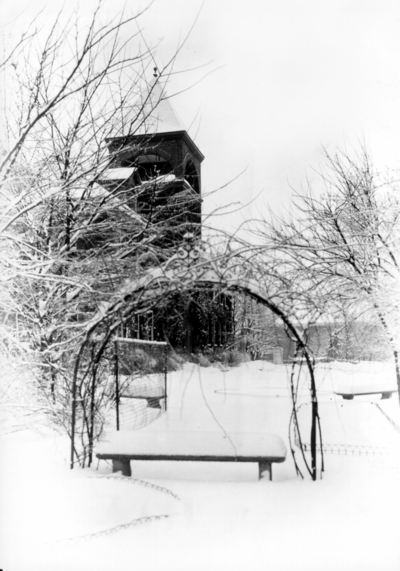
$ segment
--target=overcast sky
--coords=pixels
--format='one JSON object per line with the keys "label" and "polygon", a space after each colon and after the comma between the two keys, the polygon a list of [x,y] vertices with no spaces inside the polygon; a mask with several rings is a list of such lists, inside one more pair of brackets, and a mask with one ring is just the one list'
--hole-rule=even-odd
{"label": "overcast sky", "polygon": [[[181,70],[213,62],[201,70],[175,76],[168,92],[172,93],[192,84],[211,71],[201,82],[174,100],[174,105],[196,142],[206,158],[203,164],[203,188],[205,192],[213,190],[245,171],[237,180],[206,204],[207,208],[236,201],[243,203],[255,199],[251,210],[235,217],[237,223],[243,216],[258,215],[268,204],[274,209],[287,205],[293,187],[299,190],[307,177],[315,180],[314,170],[322,160],[321,147],[351,149],[364,140],[378,168],[400,168],[400,0],[208,0],[156,0],[142,20],[147,42],[154,44],[162,40],[157,57],[160,66],[166,61],[200,12],[197,22],[180,56],[178,66]],[[29,6],[33,12],[45,4],[40,1],[0,0],[3,21]],[[111,13],[120,9],[123,4],[121,0],[104,0],[105,7]],[[53,15],[63,2],[53,0],[48,8]],[[125,3],[133,9],[146,3],[129,0]],[[90,1],[81,3],[86,11],[90,11]]]}

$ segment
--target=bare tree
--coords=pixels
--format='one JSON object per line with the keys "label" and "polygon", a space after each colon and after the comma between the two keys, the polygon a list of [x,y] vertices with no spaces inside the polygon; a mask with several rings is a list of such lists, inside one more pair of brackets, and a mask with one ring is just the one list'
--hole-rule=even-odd
{"label": "bare tree", "polygon": [[[100,3],[86,29],[78,27],[78,13],[67,19],[61,11],[45,37],[39,29],[28,30],[5,57],[2,68],[8,72],[2,122],[4,136],[0,163],[0,243],[2,338],[3,345],[24,364],[28,363],[36,375],[39,394],[53,420],[70,432],[70,416],[72,358],[86,332],[85,323],[121,286],[126,279],[140,274],[149,263],[157,265],[166,256],[165,243],[173,244],[171,236],[184,232],[185,222],[194,206],[194,199],[187,198],[183,215],[178,216],[168,201],[158,201],[157,196],[167,183],[165,177],[154,174],[148,181],[118,179],[110,186],[109,173],[123,153],[129,152],[139,157],[142,151],[140,143],[130,144],[129,137],[145,130],[149,116],[165,95],[165,86],[179,50],[163,69],[157,69],[150,84],[145,78],[153,75],[154,53],[142,45],[140,32],[128,35],[128,29],[140,19],[141,13],[131,16],[120,15],[104,24]],[[84,403],[81,430],[94,433],[88,412],[92,378],[105,379],[107,365],[94,361],[91,348],[85,357],[85,369],[80,379],[79,398]],[[108,393],[104,383],[94,406],[98,407]],[[106,138],[117,136],[120,143],[110,151]],[[150,206],[140,214],[135,207],[142,199]],[[102,417],[99,413],[96,431],[101,429]]]}
{"label": "bare tree", "polygon": [[257,233],[279,256],[280,274],[290,274],[289,291],[298,296],[307,295],[309,303],[317,309],[320,315],[328,315],[343,322],[339,316],[345,311],[349,319],[359,316],[378,321],[394,359],[397,383],[400,390],[399,345],[399,291],[400,281],[398,253],[400,222],[400,204],[398,190],[395,184],[383,181],[374,170],[368,153],[364,150],[354,159],[344,153],[326,154],[329,172],[323,174],[324,192],[318,197],[310,193],[295,198],[296,218],[289,219],[274,217],[271,222],[266,222]]}

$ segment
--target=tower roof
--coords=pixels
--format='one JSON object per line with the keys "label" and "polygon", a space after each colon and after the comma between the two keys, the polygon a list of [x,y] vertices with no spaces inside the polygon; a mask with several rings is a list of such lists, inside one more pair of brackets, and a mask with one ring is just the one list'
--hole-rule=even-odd
{"label": "tower roof", "polygon": [[186,130],[174,107],[172,102],[166,92],[165,86],[156,79],[149,87],[142,92],[137,103],[140,107],[139,122],[143,122],[143,126],[140,127],[138,134],[153,134],[166,133]]}
{"label": "tower roof", "polygon": [[150,137],[154,141],[162,139],[164,141],[173,139],[184,140],[193,153],[200,162],[205,158],[187,132],[166,91],[165,83],[156,78],[142,91],[133,106],[120,108],[114,127],[113,136],[106,138],[106,143],[124,141],[127,137],[131,140]]}

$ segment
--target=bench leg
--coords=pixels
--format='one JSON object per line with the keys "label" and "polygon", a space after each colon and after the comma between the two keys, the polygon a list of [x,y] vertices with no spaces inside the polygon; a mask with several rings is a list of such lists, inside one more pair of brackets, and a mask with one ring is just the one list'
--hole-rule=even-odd
{"label": "bench leg", "polygon": [[271,480],[272,482],[272,463],[261,463],[260,461],[259,466],[259,479],[263,479],[265,478],[264,474],[266,473],[268,474],[267,479]]}
{"label": "bench leg", "polygon": [[113,473],[116,472],[121,471],[123,476],[129,476],[129,478],[132,474],[129,460],[121,459],[114,459],[112,462],[112,469]]}
{"label": "bench leg", "polygon": [[354,395],[350,395],[351,394],[347,395],[342,395],[342,398],[345,400],[350,400],[354,399]]}

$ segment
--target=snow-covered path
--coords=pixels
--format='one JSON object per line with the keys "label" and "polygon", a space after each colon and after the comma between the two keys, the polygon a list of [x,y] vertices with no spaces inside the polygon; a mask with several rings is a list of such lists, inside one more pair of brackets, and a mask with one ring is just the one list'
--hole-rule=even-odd
{"label": "snow-covered path", "polygon": [[[320,371],[319,382],[324,442],[365,445],[361,454],[326,454],[326,472],[323,479],[316,482],[296,478],[290,454],[284,464],[274,466],[274,482],[258,481],[257,465],[227,464],[133,462],[133,479],[111,477],[111,467],[105,462],[96,463],[92,469],[69,471],[67,458],[69,449],[67,438],[45,429],[42,435],[25,430],[7,434],[1,438],[0,498],[0,568],[6,571],[78,571],[135,568],[147,571],[225,570],[328,571],[332,570],[395,571],[400,568],[400,552],[397,521],[400,508],[399,480],[400,476],[399,454],[400,436],[388,418],[400,426],[397,398],[373,403],[366,397],[347,403],[333,394],[334,383],[371,377],[378,380],[390,374],[390,365],[365,363],[360,365],[340,364]],[[170,405],[181,409],[181,421],[191,426],[230,430],[263,430],[280,434],[286,441],[290,401],[287,390],[288,368],[261,362],[254,362],[225,372],[215,368],[199,368],[189,365],[170,376]],[[304,389],[303,423],[307,427],[307,393]]]}

